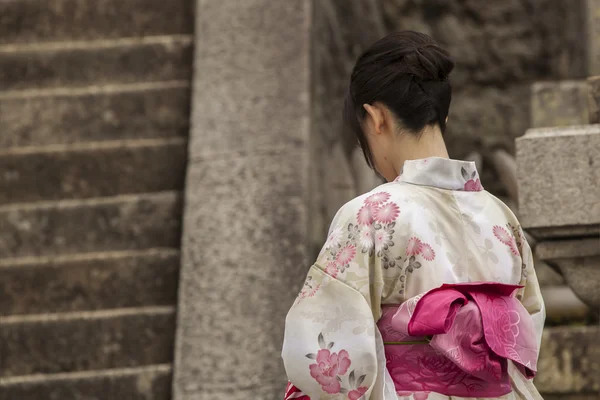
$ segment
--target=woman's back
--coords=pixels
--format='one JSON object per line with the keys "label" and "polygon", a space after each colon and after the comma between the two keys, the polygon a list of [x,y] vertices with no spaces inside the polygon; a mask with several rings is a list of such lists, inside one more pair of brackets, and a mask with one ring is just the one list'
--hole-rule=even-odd
{"label": "woman's back", "polygon": [[[507,207],[481,187],[474,163],[438,158],[406,161],[402,173],[397,179],[351,201],[340,209],[333,221],[326,244],[310,271],[306,282],[288,318],[284,359],[289,374],[302,364],[299,374],[315,384],[315,389],[331,394],[358,393],[369,389],[381,392],[393,386],[389,376],[380,371],[386,362],[376,355],[383,343],[371,322],[378,323],[384,305],[396,305],[444,284],[472,282],[493,282],[524,286],[517,294],[533,317],[539,342],[543,325],[544,311],[529,249],[517,220]],[[514,398],[540,398],[531,383],[515,370],[511,374],[514,387],[521,387],[524,394]],[[424,381],[421,397],[429,390]],[[363,382],[357,386],[356,379],[364,375]],[[377,399],[388,399],[382,395],[370,394]],[[303,360],[297,360],[299,346]],[[354,371],[354,387],[349,374]],[[291,348],[296,356],[286,355]],[[362,345],[373,348],[366,352]],[[341,355],[348,366],[340,362]]]}

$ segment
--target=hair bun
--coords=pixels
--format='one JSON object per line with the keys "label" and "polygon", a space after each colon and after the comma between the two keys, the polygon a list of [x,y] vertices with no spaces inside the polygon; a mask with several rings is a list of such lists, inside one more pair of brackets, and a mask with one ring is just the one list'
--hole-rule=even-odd
{"label": "hair bun", "polygon": [[447,52],[435,44],[427,44],[423,46],[415,48],[413,57],[407,56],[405,61],[408,67],[414,67],[414,71],[412,74],[417,78],[424,81],[439,81],[446,80],[454,68],[454,63]]}

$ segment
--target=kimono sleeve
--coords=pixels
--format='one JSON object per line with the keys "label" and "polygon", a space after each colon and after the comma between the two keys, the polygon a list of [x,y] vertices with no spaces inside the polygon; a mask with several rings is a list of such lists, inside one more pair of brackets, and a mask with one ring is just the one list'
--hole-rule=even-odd
{"label": "kimono sleeve", "polygon": [[[282,355],[287,376],[291,383],[312,399],[346,398],[355,399],[396,399],[393,383],[387,372],[382,338],[376,323],[380,317],[382,292],[393,288],[398,279],[394,268],[396,261],[396,251],[405,248],[405,242],[396,240],[397,232],[396,224],[400,213],[398,205],[392,201],[389,193],[380,190],[353,200],[340,209],[333,221],[325,244],[315,263],[311,267],[302,289],[286,318],[285,333]],[[384,268],[389,274],[382,273]]]}
{"label": "kimono sleeve", "polygon": [[310,270],[303,290],[287,315],[282,355],[287,376],[291,383],[312,399],[320,399],[335,398],[341,394],[353,398],[370,398],[375,389],[378,373],[381,367],[378,363],[376,338],[378,334],[370,307],[364,297],[357,291],[343,282],[326,274],[319,265],[313,265]]}
{"label": "kimono sleeve", "polygon": [[519,245],[519,250],[521,254],[523,264],[522,267],[522,278],[520,284],[525,287],[519,291],[518,297],[525,308],[531,316],[534,323],[538,348],[540,348],[546,315],[546,311],[539,284],[534,267],[532,251],[524,236],[520,234],[521,238]]}

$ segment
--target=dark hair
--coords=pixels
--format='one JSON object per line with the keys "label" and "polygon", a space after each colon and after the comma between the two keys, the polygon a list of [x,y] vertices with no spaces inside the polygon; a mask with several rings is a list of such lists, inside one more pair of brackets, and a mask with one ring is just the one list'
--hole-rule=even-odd
{"label": "dark hair", "polygon": [[401,31],[389,35],[378,41],[359,57],[352,72],[344,110],[346,122],[356,136],[369,166],[373,168],[373,159],[361,124],[367,112],[362,105],[380,102],[388,107],[399,120],[402,128],[416,134],[420,134],[426,126],[438,124],[443,133],[451,99],[451,86],[447,79],[454,66],[454,62],[446,51],[439,47],[432,38],[427,35],[412,31]]}

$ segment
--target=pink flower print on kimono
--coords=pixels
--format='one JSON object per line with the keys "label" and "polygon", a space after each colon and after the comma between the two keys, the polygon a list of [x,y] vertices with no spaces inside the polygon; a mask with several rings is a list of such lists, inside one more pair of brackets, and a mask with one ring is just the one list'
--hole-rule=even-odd
{"label": "pink flower print on kimono", "polygon": [[352,244],[348,244],[340,249],[336,255],[335,262],[340,272],[344,272],[349,266],[350,262],[352,262],[355,257],[356,253],[356,247]]}
{"label": "pink flower print on kimono", "polygon": [[353,390],[348,393],[348,399],[353,400],[358,400],[367,392],[368,388],[369,387],[360,387],[358,388]]}
{"label": "pink flower print on kimono", "polygon": [[347,350],[342,350],[338,353],[333,353],[326,349],[320,349],[316,356],[316,363],[309,365],[311,375],[321,386],[324,391],[330,394],[336,394],[341,392],[341,384],[337,377],[340,375],[345,375],[351,364]]}
{"label": "pink flower print on kimono", "polygon": [[463,188],[464,191],[474,192],[483,190],[482,186],[479,179],[477,177],[477,173],[478,172],[474,171],[469,175],[465,168],[461,166],[461,175],[466,181]]}
{"label": "pink flower print on kimono", "polygon": [[367,205],[378,206],[382,204],[387,202],[390,198],[391,197],[389,193],[385,192],[378,192],[366,198],[364,202]]}
{"label": "pink flower print on kimono", "polygon": [[381,205],[374,211],[373,218],[375,221],[381,224],[389,224],[395,222],[400,213],[399,207],[393,202],[389,202],[389,203]]}
{"label": "pink flower print on kimono", "polygon": [[321,332],[318,337],[318,343],[320,348],[316,354],[312,353],[306,355],[307,358],[317,361],[309,366],[311,377],[317,381],[321,386],[322,390],[329,394],[336,394],[341,393],[354,396],[363,391],[357,399],[365,393],[367,389],[360,386],[366,377],[365,374],[356,379],[355,370],[351,371],[348,378],[348,387],[344,387],[342,377],[346,375],[352,363],[349,357],[349,353],[343,349],[336,353],[331,351],[335,344],[334,342],[326,343],[323,335]]}
{"label": "pink flower print on kimono", "polygon": [[313,277],[312,276],[308,276],[305,282],[301,291],[297,297],[295,303],[296,304],[300,303],[301,301],[302,300],[308,297],[314,297],[314,296],[320,288],[322,284],[317,284],[317,283],[313,281]]}
{"label": "pink flower print on kimono", "polygon": [[368,227],[372,225],[374,221],[373,216],[376,210],[376,206],[369,204],[364,204],[360,209],[357,214],[357,223],[361,226]]}
{"label": "pink flower print on kimono", "polygon": [[510,248],[511,252],[515,255],[519,256],[519,252],[515,238],[512,233],[511,233],[506,229],[496,224],[493,229],[494,236],[502,243]]}
{"label": "pink flower print on kimono", "polygon": [[333,278],[336,278],[338,274],[339,271],[337,263],[335,261],[332,261],[328,262],[326,267],[325,272]]}
{"label": "pink flower print on kimono", "polygon": [[419,239],[415,237],[409,239],[407,246],[406,253],[408,260],[407,271],[411,273],[422,266],[421,262],[417,261],[417,256],[421,256],[424,260],[429,261],[433,261],[436,256],[435,252],[432,247],[428,244],[423,242]]}

